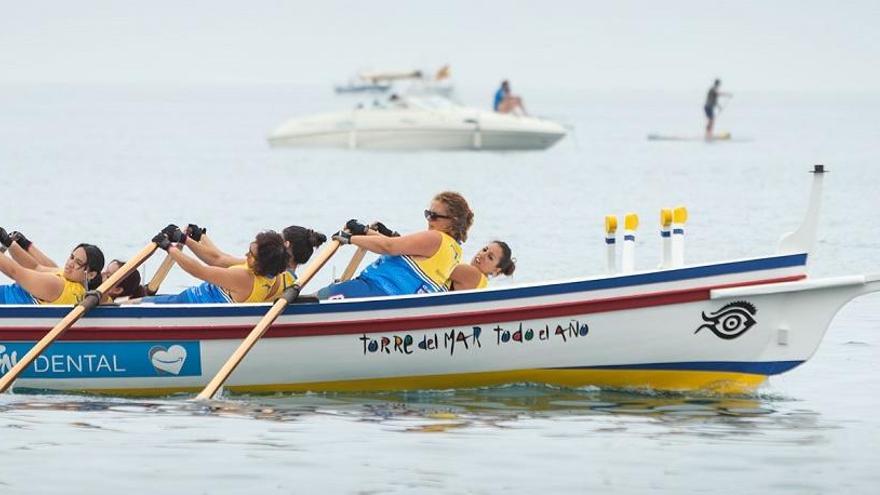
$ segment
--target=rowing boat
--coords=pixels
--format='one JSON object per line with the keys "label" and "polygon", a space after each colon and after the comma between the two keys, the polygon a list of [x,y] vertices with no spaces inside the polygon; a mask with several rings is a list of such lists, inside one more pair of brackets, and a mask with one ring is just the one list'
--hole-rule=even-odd
{"label": "rowing boat", "polygon": [[[481,290],[404,296],[290,304],[227,382],[227,390],[247,393],[443,389],[529,382],[571,387],[588,386],[725,393],[750,392],[771,376],[794,369],[813,355],[836,312],[853,297],[880,290],[880,274],[816,279],[809,277],[806,268],[817,225],[821,174],[816,174],[806,221],[797,231],[783,238],[776,253],[767,256],[630,273]],[[15,384],[16,389],[58,390],[113,394],[152,395],[196,391],[204,386],[268,309],[267,304],[144,305],[96,307],[33,363]],[[70,309],[53,306],[0,306],[0,372],[5,372]]]}
{"label": "rowing boat", "polygon": [[733,138],[730,132],[723,132],[705,136],[670,135],[656,134],[649,134],[646,138],[650,141],[710,141],[708,142],[717,141],[729,141]]}

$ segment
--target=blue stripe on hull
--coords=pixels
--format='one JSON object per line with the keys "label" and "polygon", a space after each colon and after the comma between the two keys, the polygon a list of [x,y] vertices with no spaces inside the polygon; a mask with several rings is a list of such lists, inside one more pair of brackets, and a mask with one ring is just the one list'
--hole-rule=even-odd
{"label": "blue stripe on hull", "polygon": [[686,371],[702,371],[746,373],[762,375],[774,375],[786,372],[804,363],[806,361],[792,361],[754,362],[731,362],[727,361],[713,362],[652,363],[648,364],[618,365],[571,367],[550,368],[553,369],[595,369],[618,370],[663,370]]}
{"label": "blue stripe on hull", "polygon": [[[557,295],[578,292],[612,289],[689,280],[724,275],[802,266],[806,264],[807,254],[803,253],[660,271],[590,280],[555,283],[524,287],[513,287],[508,289],[467,293],[448,292],[441,296],[396,298],[374,301],[347,301],[342,303],[326,304],[310,303],[289,305],[284,314],[321,314],[439,306],[484,302]],[[89,318],[111,317],[128,318],[148,317],[154,318],[246,316],[264,316],[266,311],[266,306],[212,306],[193,305],[184,307],[148,306],[98,307],[89,313]],[[0,318],[31,317],[62,318],[70,312],[70,307],[25,307],[13,308],[0,306]]]}

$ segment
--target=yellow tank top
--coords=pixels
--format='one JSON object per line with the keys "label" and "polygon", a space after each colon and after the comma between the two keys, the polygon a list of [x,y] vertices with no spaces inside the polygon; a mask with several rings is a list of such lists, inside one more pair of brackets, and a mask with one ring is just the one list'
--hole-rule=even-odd
{"label": "yellow tank top", "polygon": [[39,304],[52,305],[75,305],[82,301],[86,293],[86,289],[81,283],[68,280],[63,276],[63,271],[60,270],[54,274],[61,279],[64,285],[61,293],[58,298],[52,301],[45,301],[35,298]]}
{"label": "yellow tank top", "polygon": [[429,258],[419,259],[414,259],[409,256],[403,256],[411,262],[415,264],[420,272],[441,288],[440,290],[445,287],[455,266],[460,263],[462,256],[462,250],[461,246],[457,241],[447,234],[440,232],[442,238],[440,246],[436,253]]}
{"label": "yellow tank top", "polygon": [[[488,283],[488,279],[485,274],[480,273],[480,278],[475,288],[473,289],[482,289],[487,287]],[[453,282],[451,279],[447,281],[446,286],[447,290],[453,290]]]}
{"label": "yellow tank top", "polygon": [[[251,292],[247,299],[241,302],[248,303],[274,301],[281,293],[281,284],[276,284],[280,275],[272,278],[258,275],[245,264],[231,266],[230,268],[242,269],[248,271],[254,276],[253,287]],[[225,291],[231,296],[229,292]]]}
{"label": "yellow tank top", "polygon": [[281,275],[283,283],[283,287],[282,290],[286,289],[293,286],[296,283],[297,279],[294,273],[292,273],[289,269],[284,271]]}

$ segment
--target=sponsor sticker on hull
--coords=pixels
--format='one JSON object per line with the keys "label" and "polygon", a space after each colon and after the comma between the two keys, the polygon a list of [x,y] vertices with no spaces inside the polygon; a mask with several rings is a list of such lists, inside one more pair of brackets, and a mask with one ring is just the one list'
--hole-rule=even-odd
{"label": "sponsor sticker on hull", "polygon": [[[57,342],[53,344],[22,373],[21,378],[105,378],[195,376],[201,375],[200,346],[198,341],[177,342],[173,341],[159,342],[116,342],[106,343],[84,342]],[[0,343],[0,374],[5,374],[18,360],[33,347],[33,343]]]}

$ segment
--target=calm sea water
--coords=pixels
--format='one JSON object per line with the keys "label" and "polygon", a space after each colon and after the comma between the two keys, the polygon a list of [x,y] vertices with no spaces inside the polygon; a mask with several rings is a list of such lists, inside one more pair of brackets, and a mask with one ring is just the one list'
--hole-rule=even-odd
{"label": "calm sea water", "polygon": [[[819,244],[810,265],[813,276],[880,272],[880,203],[877,194],[880,95],[737,93],[720,116],[717,129],[732,131],[736,142],[647,142],[647,133],[701,134],[701,94],[557,93],[524,95],[530,111],[565,122],[574,132],[550,151],[530,153],[400,153],[270,150],[264,136],[289,116],[350,107],[354,101],[334,97],[327,88],[270,86],[220,87],[6,86],[0,90],[0,169],[4,196],[0,226],[21,230],[57,260],[81,240],[100,244],[109,258],[132,256],[167,222],[204,224],[220,246],[243,252],[255,231],[297,223],[331,233],[349,218],[378,219],[401,231],[422,229],[421,211],[434,193],[447,188],[463,192],[477,213],[465,255],[497,237],[513,246],[519,269],[504,285],[601,273],[604,265],[603,215],[633,211],[642,215],[636,262],[641,269],[657,266],[661,254],[656,225],[659,207],[683,204],[690,209],[685,257],[691,263],[771,253],[780,234],[796,227],[805,210],[812,163],[828,166]],[[803,366],[771,380],[756,396],[732,398],[632,394],[594,389],[565,390],[525,385],[479,390],[357,395],[234,396],[211,406],[189,404],[184,397],[138,400],[60,395],[0,395],[3,461],[0,465],[0,488],[6,493],[151,492],[390,493],[607,492],[618,493],[875,493],[880,483],[879,463],[880,297],[872,294],[852,302],[838,314],[816,355]],[[344,250],[313,282],[316,289],[342,270],[351,253]],[[487,106],[492,89],[464,92],[463,101]],[[163,287],[172,292],[193,282],[177,269]],[[148,262],[147,277],[160,261]]]}

